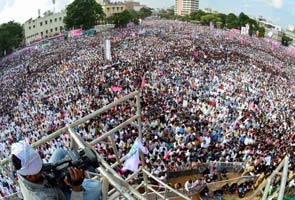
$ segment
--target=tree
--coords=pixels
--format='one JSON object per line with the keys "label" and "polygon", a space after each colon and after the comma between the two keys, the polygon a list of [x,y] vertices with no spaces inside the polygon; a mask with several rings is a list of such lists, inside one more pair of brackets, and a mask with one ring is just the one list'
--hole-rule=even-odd
{"label": "tree", "polygon": [[170,19],[176,19],[177,17],[174,13],[174,8],[172,7],[169,9],[165,10],[161,10],[159,14],[161,18]]}
{"label": "tree", "polygon": [[201,17],[207,14],[203,11],[201,10],[197,10],[199,11],[193,12],[190,14],[190,19],[193,20],[201,21]]}
{"label": "tree", "polygon": [[287,46],[289,46],[292,41],[293,41],[292,38],[291,38],[285,35],[287,34],[283,33],[282,40],[281,41],[282,45]]}
{"label": "tree", "polygon": [[239,24],[239,23],[238,19],[236,15],[232,13],[231,13],[227,15],[226,18],[226,25],[228,29],[237,28],[238,28]]}
{"label": "tree", "polygon": [[131,22],[136,23],[134,24],[138,24],[138,17],[131,13],[130,11],[126,10],[121,13],[116,13],[109,18],[108,20],[115,24],[115,27],[126,27],[127,24]]}
{"label": "tree", "polygon": [[105,15],[102,8],[100,4],[99,4],[94,0],[74,0],[74,2],[68,5],[66,9],[67,13],[66,17],[64,18],[64,22],[67,28],[69,29],[74,28],[78,28],[89,29],[96,25],[100,20],[104,19]]}
{"label": "tree", "polygon": [[209,25],[211,21],[212,22],[215,24],[218,22],[222,22],[222,19],[216,14],[208,14],[201,17],[201,23],[204,25]]}
{"label": "tree", "polygon": [[247,15],[242,12],[241,12],[238,18],[239,24],[239,28],[240,28],[246,25],[247,24],[249,19],[250,19]]}
{"label": "tree", "polygon": [[143,19],[152,15],[152,10],[153,9],[144,7],[142,8],[138,11],[138,14],[139,18]]}
{"label": "tree", "polygon": [[265,35],[265,28],[263,27],[259,27],[258,29],[259,33],[259,37],[264,37]]}
{"label": "tree", "polygon": [[20,24],[13,21],[10,21],[10,22],[0,25],[0,56],[3,56],[5,51],[7,52],[5,53],[11,53],[13,50],[14,49],[20,46],[23,41],[24,37],[24,33],[23,28]]}

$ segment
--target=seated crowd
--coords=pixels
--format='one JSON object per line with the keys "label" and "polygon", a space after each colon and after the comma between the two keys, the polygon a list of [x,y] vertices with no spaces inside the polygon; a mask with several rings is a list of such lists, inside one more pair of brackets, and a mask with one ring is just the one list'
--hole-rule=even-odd
{"label": "seated crowd", "polygon": [[[289,167],[290,173],[295,171],[294,152],[295,126],[294,82],[295,70],[295,60],[287,56],[285,47],[274,47],[270,44],[253,36],[243,36],[224,30],[219,30],[177,21],[151,20],[143,22],[143,26],[124,29],[115,29],[109,33],[112,44],[112,62],[104,60],[103,39],[101,34],[71,38],[65,41],[52,41],[50,46],[35,48],[15,55],[1,63],[0,90],[1,97],[0,110],[1,114],[0,121],[0,157],[4,158],[10,156],[10,147],[12,143],[24,139],[33,143],[72,122],[136,90],[140,90],[142,102],[143,144],[150,150],[145,162],[149,170],[161,179],[166,180],[168,171],[177,171],[195,168],[206,162],[246,162],[246,169],[243,175],[268,177],[286,155],[290,155]],[[91,141],[105,133],[132,116],[137,110],[129,102],[120,105],[74,129],[87,141]],[[136,124],[131,124],[115,134],[115,140],[121,157],[127,154],[137,135]],[[70,142],[69,134],[65,134],[38,148],[44,162],[48,161],[53,151],[58,148],[68,149]],[[116,161],[110,142],[95,144],[95,148],[110,164]],[[5,178],[0,179],[2,193],[8,194],[15,192],[17,187]],[[207,182],[201,179],[188,182],[185,189]],[[249,190],[248,186],[240,185],[235,190]],[[229,185],[224,191],[234,191]]]}

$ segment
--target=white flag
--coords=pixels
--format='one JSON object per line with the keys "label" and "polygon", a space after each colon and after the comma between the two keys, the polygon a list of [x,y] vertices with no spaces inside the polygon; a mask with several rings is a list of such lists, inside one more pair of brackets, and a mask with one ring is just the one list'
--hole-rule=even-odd
{"label": "white flag", "polygon": [[139,155],[139,151],[140,151],[145,154],[148,154],[148,152],[147,148],[143,146],[139,138],[137,138],[132,146],[132,147],[127,155],[127,158],[124,164],[124,165],[123,169],[127,170],[127,169],[134,172],[135,171],[138,169],[139,161],[140,163]]}

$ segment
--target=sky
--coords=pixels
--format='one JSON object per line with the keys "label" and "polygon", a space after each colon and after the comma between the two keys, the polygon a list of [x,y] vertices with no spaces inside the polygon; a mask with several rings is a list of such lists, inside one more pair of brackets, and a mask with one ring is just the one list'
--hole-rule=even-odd
{"label": "sky", "polygon": [[[283,28],[287,28],[291,25],[295,25],[295,0],[200,0],[200,9],[209,8],[224,13],[231,13],[239,14],[241,11],[250,16],[258,17],[261,16],[274,23],[283,27]],[[17,22],[23,23],[27,20],[31,18],[36,18],[38,15],[38,9],[41,9],[41,14],[48,10],[53,10],[52,0],[0,0],[0,24],[13,20]],[[134,0],[140,2],[150,7],[157,8],[167,8],[172,6],[175,4],[175,0]],[[65,8],[65,6],[74,0],[56,0],[55,11],[59,11]]]}

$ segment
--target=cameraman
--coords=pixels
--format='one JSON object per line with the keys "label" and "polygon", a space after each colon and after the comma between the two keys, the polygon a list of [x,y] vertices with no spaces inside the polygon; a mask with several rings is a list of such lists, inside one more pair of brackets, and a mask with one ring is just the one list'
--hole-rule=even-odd
{"label": "cameraman", "polygon": [[[13,144],[11,150],[12,157],[11,157],[13,165],[17,171],[19,183],[24,200],[101,200],[101,185],[99,181],[97,181],[86,179],[84,181],[84,172],[83,170],[71,167],[68,169],[72,183],[75,183],[75,185],[71,185],[66,177],[61,185],[70,188],[67,192],[63,192],[60,186],[56,185],[56,186],[49,185],[47,181],[44,177],[42,171],[42,166],[43,164],[40,156],[33,147],[24,141],[21,141]],[[57,149],[53,154],[49,162],[53,162],[57,161],[65,156],[67,152],[63,150]]]}

